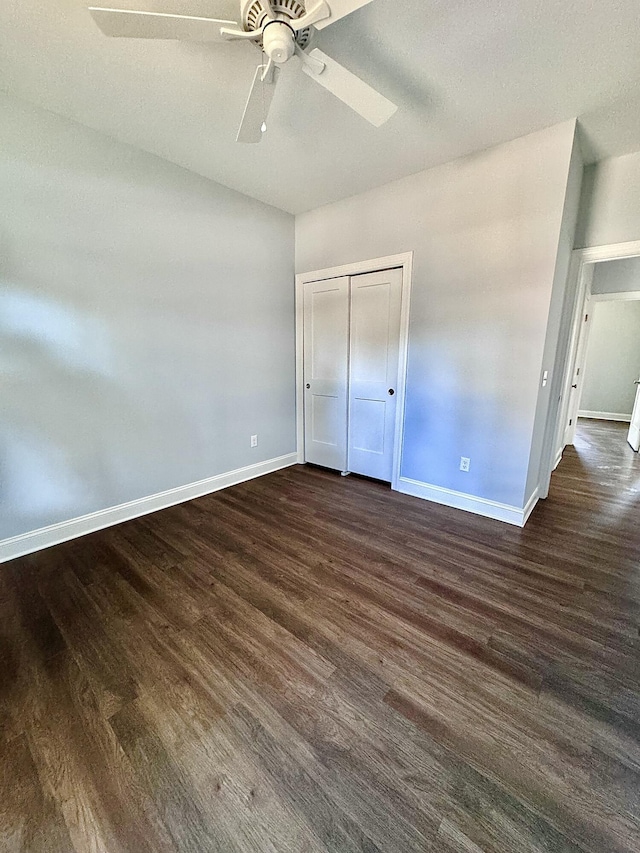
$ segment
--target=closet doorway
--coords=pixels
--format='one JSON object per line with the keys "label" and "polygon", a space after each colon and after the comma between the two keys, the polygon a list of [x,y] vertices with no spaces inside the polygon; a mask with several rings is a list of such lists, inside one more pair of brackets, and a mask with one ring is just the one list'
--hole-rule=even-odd
{"label": "closet doorway", "polygon": [[298,395],[298,460],[327,467],[345,474],[354,473],[395,484],[399,476],[404,405],[411,255],[406,255],[304,274],[297,277]]}

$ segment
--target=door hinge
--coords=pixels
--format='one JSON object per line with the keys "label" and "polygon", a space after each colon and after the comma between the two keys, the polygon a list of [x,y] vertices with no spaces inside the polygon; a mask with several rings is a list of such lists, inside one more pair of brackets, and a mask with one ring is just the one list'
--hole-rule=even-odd
{"label": "door hinge", "polygon": [[576,375],[577,376],[579,376],[580,372],[580,368],[577,368]]}
{"label": "door hinge", "polygon": [[589,321],[588,320],[589,315],[587,313],[585,316],[585,322]]}
{"label": "door hinge", "polygon": [[569,422],[569,426],[573,425],[572,424],[572,419],[570,419]]}

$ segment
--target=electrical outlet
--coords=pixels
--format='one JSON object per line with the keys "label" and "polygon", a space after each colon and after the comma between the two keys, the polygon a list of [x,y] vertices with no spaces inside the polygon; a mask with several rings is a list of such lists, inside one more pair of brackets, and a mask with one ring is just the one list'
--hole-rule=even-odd
{"label": "electrical outlet", "polygon": [[251,448],[254,448],[258,446],[258,435],[252,435],[251,438],[250,442]]}
{"label": "electrical outlet", "polygon": [[469,472],[470,468],[470,458],[465,457],[461,457],[460,462],[460,470],[464,472]]}

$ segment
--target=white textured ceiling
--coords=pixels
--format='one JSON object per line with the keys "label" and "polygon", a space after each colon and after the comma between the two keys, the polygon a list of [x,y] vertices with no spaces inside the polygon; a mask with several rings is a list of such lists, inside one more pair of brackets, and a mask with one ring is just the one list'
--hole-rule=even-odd
{"label": "white textured ceiling", "polygon": [[[0,7],[0,89],[96,129],[290,212],[300,212],[576,116],[580,117],[590,160],[640,150],[640,0],[378,0],[317,35],[317,45],[400,105],[398,113],[382,129],[374,129],[289,63],[281,76],[264,141],[258,146],[240,146],[234,140],[260,53],[249,43],[212,45],[108,39],[97,29],[81,0],[2,0]],[[212,7],[204,0],[120,0],[113,6],[206,14]]]}

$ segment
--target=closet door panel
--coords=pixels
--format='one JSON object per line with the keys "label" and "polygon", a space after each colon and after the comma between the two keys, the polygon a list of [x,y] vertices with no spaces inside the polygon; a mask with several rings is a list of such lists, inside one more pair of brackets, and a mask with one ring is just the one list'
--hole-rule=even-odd
{"label": "closet door panel", "polygon": [[344,277],[306,284],[304,290],[304,373],[305,461],[342,471],[346,469],[347,457],[347,400],[349,341],[349,277]]}
{"label": "closet door panel", "polygon": [[398,366],[402,281],[402,272],[398,269],[351,277],[351,288],[348,467],[351,472],[390,482],[392,477],[396,406],[396,389]]}

